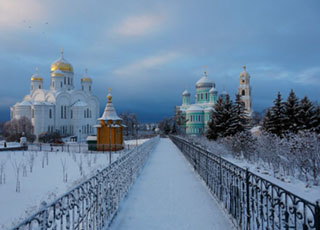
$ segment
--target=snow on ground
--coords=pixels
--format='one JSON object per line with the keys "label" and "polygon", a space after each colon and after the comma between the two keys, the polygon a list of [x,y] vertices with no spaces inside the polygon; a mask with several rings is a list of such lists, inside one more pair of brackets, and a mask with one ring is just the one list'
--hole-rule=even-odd
{"label": "snow on ground", "polygon": [[231,156],[223,156],[223,158],[239,166],[240,167],[244,168],[248,167],[249,171],[250,171],[259,176],[279,186],[300,197],[313,203],[314,203],[318,200],[320,200],[320,186],[306,187],[306,183],[294,177],[283,176],[278,178],[274,177],[270,169],[264,169],[255,164],[246,162],[246,161],[240,159],[236,159]]}
{"label": "snow on ground", "polygon": [[155,230],[160,229],[173,230],[180,229],[187,230],[202,229],[200,230],[213,229],[232,229],[233,227],[228,218],[223,212],[200,179],[194,172],[192,168],[177,147],[168,139],[162,139],[150,157],[147,164],[141,173],[129,194],[127,198],[120,207],[119,212],[111,226],[112,230],[131,229],[136,229],[143,230],[150,229]]}
{"label": "snow on ground", "polygon": [[[97,154],[86,154],[59,152],[48,152],[17,151],[15,152],[0,152],[0,171],[1,169],[1,164],[4,164],[5,184],[0,184],[0,229],[2,230],[11,228],[14,221],[16,224],[39,209],[41,201],[45,201],[49,203],[79,183],[100,168],[106,167],[109,162],[109,154],[95,153]],[[16,191],[16,172],[14,168],[15,161],[20,167],[20,183],[21,190],[18,194]],[[67,175],[67,182],[63,182],[63,177],[62,162],[66,161]],[[34,165],[31,174],[29,161],[34,155]],[[26,165],[27,176],[23,177],[23,165]],[[118,157],[120,152],[118,152],[112,156],[112,161]],[[80,167],[82,161],[83,175],[80,174]],[[47,164],[48,157],[48,166]]]}

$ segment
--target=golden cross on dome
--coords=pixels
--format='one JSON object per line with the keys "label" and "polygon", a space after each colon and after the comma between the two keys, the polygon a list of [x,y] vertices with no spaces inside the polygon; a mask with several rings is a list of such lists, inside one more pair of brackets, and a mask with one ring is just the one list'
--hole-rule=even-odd
{"label": "golden cross on dome", "polygon": [[207,71],[207,66],[205,64],[204,66],[204,74],[205,76],[207,72],[206,69]]}
{"label": "golden cross on dome", "polygon": [[61,48],[61,56],[63,56],[64,50],[65,49]]}
{"label": "golden cross on dome", "polygon": [[112,96],[111,93],[111,88],[108,88],[108,96],[107,94],[108,103],[111,103]]}
{"label": "golden cross on dome", "polygon": [[85,68],[85,73],[87,76],[88,72],[88,68]]}
{"label": "golden cross on dome", "polygon": [[243,68],[244,72],[246,70],[246,66],[244,64]]}
{"label": "golden cross on dome", "polygon": [[38,73],[38,69],[39,70],[37,66],[35,69],[36,73]]}

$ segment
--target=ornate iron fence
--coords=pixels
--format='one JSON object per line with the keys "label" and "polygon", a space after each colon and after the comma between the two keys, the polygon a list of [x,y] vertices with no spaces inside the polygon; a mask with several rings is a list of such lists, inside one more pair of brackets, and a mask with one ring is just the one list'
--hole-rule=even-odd
{"label": "ornate iron fence", "polygon": [[[74,142],[76,143],[59,144],[39,143],[34,144],[30,144],[27,146],[27,150],[30,151],[34,151],[39,152],[43,151],[50,152],[62,152],[83,153],[100,153],[109,152],[110,149],[115,150],[113,149],[117,149],[117,151],[121,150],[122,148],[126,150],[135,148],[138,144],[125,144],[121,145],[117,144],[96,144],[78,143]],[[97,152],[97,148],[101,150]]]}
{"label": "ornate iron fence", "polygon": [[42,204],[42,209],[32,216],[28,218],[13,229],[15,230],[45,230],[49,229],[54,230],[76,229],[83,230],[98,230],[105,229],[109,226],[118,210],[119,203],[126,195],[129,189],[149,155],[158,141],[160,137],[155,137],[131,150],[126,154],[102,170],[98,171],[96,175],[90,178],[60,197],[55,201],[48,205],[45,203]]}
{"label": "ornate iron fence", "polygon": [[219,156],[181,138],[171,135],[171,139],[182,152],[207,185],[213,195],[219,199],[227,212],[231,215],[234,223],[241,229],[251,230],[252,229],[274,230],[287,229],[299,229],[304,230],[311,229],[320,230],[320,210],[319,201],[314,204],[259,176],[224,159]]}

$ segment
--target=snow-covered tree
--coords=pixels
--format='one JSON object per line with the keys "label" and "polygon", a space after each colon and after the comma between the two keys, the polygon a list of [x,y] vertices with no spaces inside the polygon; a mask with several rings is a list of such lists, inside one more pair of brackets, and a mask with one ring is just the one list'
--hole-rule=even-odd
{"label": "snow-covered tree", "polygon": [[228,130],[228,132],[232,135],[233,135],[239,132],[243,132],[246,128],[246,126],[248,123],[248,117],[245,111],[245,107],[240,95],[238,94],[236,94],[236,98],[235,102],[232,106],[231,115],[230,126]]}
{"label": "snow-covered tree", "polygon": [[234,134],[234,130],[232,128],[231,130],[232,110],[233,106],[231,101],[229,95],[227,95],[225,100],[223,100],[220,96],[217,101],[217,102],[214,106],[214,110],[211,114],[211,120],[208,125],[209,127],[207,134],[208,139],[212,139],[214,140],[219,137],[224,137],[229,136]]}
{"label": "snow-covered tree", "polygon": [[318,134],[320,134],[320,106],[317,106],[315,110],[315,121],[313,125],[313,127],[314,131]]}
{"label": "snow-covered tree", "polygon": [[229,139],[229,144],[231,144],[231,148],[234,156],[237,158],[243,158],[249,161],[253,161],[254,160],[254,156],[256,149],[256,139],[252,136],[251,132],[244,130],[246,131],[239,132],[231,137],[226,138]]}
{"label": "snow-covered tree", "polygon": [[299,122],[298,118],[299,110],[299,101],[295,94],[293,90],[291,90],[288,97],[286,102],[284,102],[284,129],[291,132],[297,133],[297,132],[299,128]]}
{"label": "snow-covered tree", "polygon": [[316,122],[316,115],[314,106],[312,102],[305,96],[303,99],[301,99],[299,106],[299,111],[298,115],[299,129],[302,130],[311,130],[314,126]]}
{"label": "snow-covered tree", "polygon": [[264,121],[264,127],[267,131],[275,134],[278,136],[282,136],[284,131],[284,104],[283,104],[280,92],[279,91],[275,100],[274,99],[274,104],[267,112],[265,119],[267,119],[267,121]]}

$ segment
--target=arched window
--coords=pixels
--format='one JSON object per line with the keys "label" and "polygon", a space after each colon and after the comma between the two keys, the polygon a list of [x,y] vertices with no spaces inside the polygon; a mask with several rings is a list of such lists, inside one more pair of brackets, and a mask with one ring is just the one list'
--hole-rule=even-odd
{"label": "arched window", "polygon": [[66,77],[64,77],[64,83],[66,86]]}
{"label": "arched window", "polygon": [[41,89],[41,85],[39,85],[39,89]]}
{"label": "arched window", "polygon": [[245,90],[242,90],[242,96],[245,96]]}
{"label": "arched window", "polygon": [[86,110],[84,110],[84,118],[86,118]]}
{"label": "arched window", "polygon": [[63,86],[63,83],[61,82],[60,81],[61,85],[60,83],[62,89]]}
{"label": "arched window", "polygon": [[53,110],[49,109],[49,117],[51,120],[52,116],[52,111]]}
{"label": "arched window", "polygon": [[89,86],[89,91],[91,91],[91,86]]}

